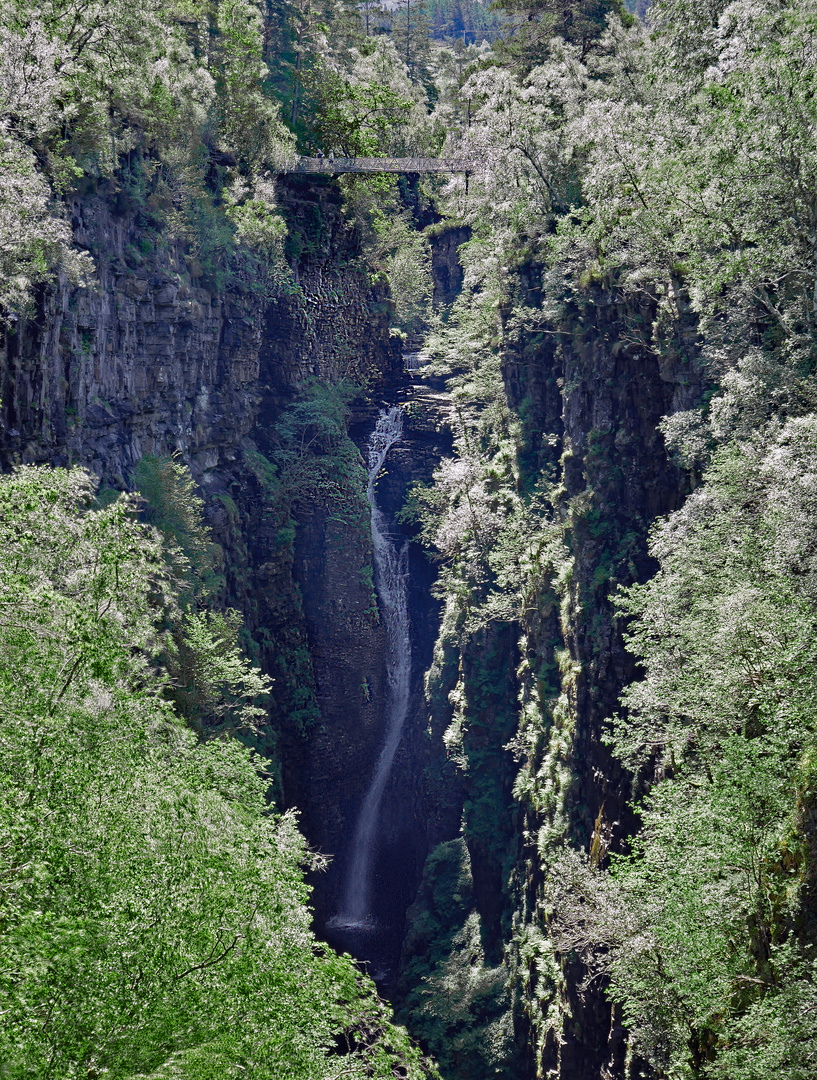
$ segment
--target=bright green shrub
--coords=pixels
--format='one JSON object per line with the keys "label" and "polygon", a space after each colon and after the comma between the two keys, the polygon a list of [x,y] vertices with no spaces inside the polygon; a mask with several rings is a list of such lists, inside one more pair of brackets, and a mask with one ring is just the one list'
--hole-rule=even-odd
{"label": "bright green shrub", "polygon": [[[162,608],[174,602],[174,587],[157,534],[137,520],[134,500],[126,495],[101,509],[93,507],[94,486],[88,473],[26,467],[0,480],[0,737],[0,930],[4,944],[0,961],[0,1076],[17,1078],[118,1077],[214,1078],[250,1073],[261,1080],[389,1077],[398,1062],[412,1078],[429,1075],[350,961],[334,956],[313,940],[302,868],[308,857],[292,816],[270,813],[252,754],[229,737],[200,743],[164,698]],[[344,1032],[357,1048],[338,1056]]]}

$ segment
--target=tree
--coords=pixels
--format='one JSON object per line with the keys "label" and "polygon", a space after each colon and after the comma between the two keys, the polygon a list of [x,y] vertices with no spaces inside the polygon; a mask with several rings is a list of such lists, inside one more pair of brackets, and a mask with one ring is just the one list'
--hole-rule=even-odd
{"label": "tree", "polygon": [[388,87],[355,83],[332,71],[324,69],[320,72],[317,90],[320,103],[319,116],[315,124],[315,135],[321,145],[338,151],[347,157],[370,156],[383,156],[411,111],[412,102]]}
{"label": "tree", "polygon": [[412,78],[425,83],[431,83],[429,68],[430,56],[430,36],[431,30],[425,4],[416,1],[413,7],[410,0],[399,6],[392,25],[392,35],[399,51],[404,58],[406,66]]}
{"label": "tree", "polygon": [[654,528],[650,549],[661,568],[649,582],[624,590],[619,605],[629,618],[628,643],[646,676],[628,687],[612,734],[617,753],[636,775],[649,778],[649,790],[638,806],[643,825],[628,856],[614,857],[609,875],[574,851],[553,863],[548,891],[557,917],[553,933],[559,949],[582,951],[592,972],[608,974],[612,999],[620,1003],[636,1049],[663,1074],[761,1080],[773,1060],[781,1076],[795,1080],[809,1075],[817,1061],[817,1022],[814,1016],[814,917],[810,907],[813,867],[810,833],[817,779],[814,769],[817,721],[811,685],[817,668],[812,470],[817,459],[817,427],[813,416],[789,422],[769,444],[761,436],[722,448],[685,506]]}
{"label": "tree", "polygon": [[498,0],[496,7],[511,16],[513,31],[500,47],[524,72],[547,59],[552,38],[559,37],[576,47],[582,60],[596,47],[606,28],[606,17],[612,13],[628,19],[622,0]]}
{"label": "tree", "polygon": [[[8,1077],[89,1075],[215,1078],[249,1067],[258,1078],[389,1077],[397,1059],[416,1080],[427,1074],[403,1033],[391,1025],[371,989],[350,962],[330,953],[312,937],[302,866],[309,860],[293,816],[271,813],[256,759],[230,737],[199,741],[164,699],[168,679],[159,662],[167,647],[162,614],[175,603],[174,586],[156,530],[138,521],[134,500],[124,495],[102,509],[94,503],[95,484],[87,472],[25,467],[0,480],[0,537],[5,555],[0,568],[0,820],[0,924],[4,944],[0,968],[0,1060]],[[365,1028],[368,1037],[340,1058],[335,1037]]]}

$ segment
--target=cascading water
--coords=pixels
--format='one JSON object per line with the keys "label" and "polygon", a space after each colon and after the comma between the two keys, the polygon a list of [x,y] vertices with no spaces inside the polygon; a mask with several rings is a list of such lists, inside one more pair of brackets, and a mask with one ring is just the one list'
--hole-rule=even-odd
{"label": "cascading water", "polygon": [[390,449],[402,436],[402,410],[397,406],[382,410],[368,444],[368,496],[371,507],[371,523],[376,587],[380,598],[387,646],[387,677],[385,711],[385,738],[357,821],[342,898],[341,910],[331,923],[334,927],[347,929],[364,928],[371,923],[371,899],[372,873],[377,847],[376,832],[384,790],[390,775],[409,709],[411,666],[411,646],[407,599],[408,571],[408,541],[389,536],[387,518],[376,502],[375,484]]}

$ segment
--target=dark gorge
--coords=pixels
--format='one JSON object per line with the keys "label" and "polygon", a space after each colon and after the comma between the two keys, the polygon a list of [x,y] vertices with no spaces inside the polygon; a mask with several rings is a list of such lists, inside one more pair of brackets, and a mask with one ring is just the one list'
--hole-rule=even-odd
{"label": "dark gorge", "polygon": [[[468,1033],[462,1061],[451,1055],[450,1076],[534,1075],[524,988],[508,988],[513,965],[506,929],[535,899],[537,869],[519,831],[529,828],[514,797],[516,700],[527,692],[519,665],[547,663],[557,637],[583,671],[570,688],[575,718],[567,812],[576,842],[588,844],[600,809],[618,828],[627,823],[624,781],[600,743],[601,725],[632,669],[604,605],[591,628],[577,617],[564,632],[536,611],[519,622],[488,624],[462,646],[441,630],[441,602],[433,595],[437,569],[418,542],[415,525],[397,520],[414,483],[430,483],[435,468],[452,450],[451,403],[439,378],[405,368],[405,347],[388,334],[389,297],[346,268],[355,240],[346,231],[330,185],[290,180],[285,207],[296,223],[320,219],[320,246],[296,264],[301,295],[263,308],[240,296],[208,296],[186,276],[181,251],[145,261],[136,275],[122,263],[125,246],[139,238],[135,222],[113,218],[102,195],[74,206],[78,233],[99,256],[100,290],[44,292],[41,314],[5,337],[4,461],[88,465],[106,489],[127,488],[143,455],[183,460],[205,498],[205,517],[219,551],[219,602],[240,609],[262,669],[273,676],[271,718],[255,741],[281,764],[274,791],[281,808],[296,807],[308,842],[332,861],[312,878],[316,929],[334,946],[359,958],[412,1027],[414,1010],[435,1011],[435,997],[421,988],[434,963],[452,963],[454,994],[470,968],[487,984],[459,1015],[438,1020],[442,1036],[417,1032],[440,1058],[459,1029]],[[669,464],[654,428],[660,418],[699,393],[677,362],[645,367],[645,353],[606,349],[627,313],[612,293],[595,287],[566,318],[586,327],[580,341],[560,349],[523,341],[502,350],[503,391],[512,410],[527,402],[525,451],[540,467],[563,468],[564,505],[583,500],[574,533],[576,591],[592,591],[602,546],[585,523],[603,515],[637,574],[649,572],[643,545],[647,523],[679,502],[685,481]],[[371,388],[348,401],[349,454],[369,466],[368,489],[335,496],[308,477],[286,506],[265,465],[281,447],[276,425],[314,380],[328,380],[365,372]],[[601,993],[580,991],[581,971],[566,969],[564,993],[575,1021],[546,1052],[565,1077],[597,1077],[620,1056],[616,1019]],[[439,233],[433,264],[440,309],[456,300],[459,231]],[[451,726],[453,692],[475,708],[474,727],[454,749],[443,737]],[[600,454],[603,444],[627,447],[626,470]],[[397,584],[405,588],[405,612],[388,611]],[[391,572],[378,561],[376,543],[391,546]],[[498,1048],[481,1046],[490,1025],[499,1026]],[[536,303],[538,282],[521,277],[520,285]],[[373,543],[369,498],[380,523]],[[359,825],[369,792],[369,821]]]}
{"label": "dark gorge", "polygon": [[808,1080],[817,1075],[817,240],[817,0],[502,0],[492,5],[187,0],[137,8],[123,0],[0,2],[0,1080],[490,1080]]}

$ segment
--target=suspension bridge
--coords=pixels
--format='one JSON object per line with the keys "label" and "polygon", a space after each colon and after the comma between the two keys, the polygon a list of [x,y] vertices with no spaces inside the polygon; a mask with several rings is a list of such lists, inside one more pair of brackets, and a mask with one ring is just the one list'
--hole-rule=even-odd
{"label": "suspension bridge", "polygon": [[479,167],[472,158],[432,158],[424,157],[402,158],[343,158],[297,157],[279,170],[283,173],[292,174],[333,174],[356,173],[463,173],[471,174]]}

